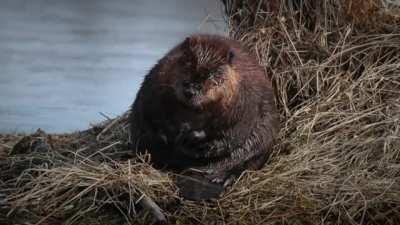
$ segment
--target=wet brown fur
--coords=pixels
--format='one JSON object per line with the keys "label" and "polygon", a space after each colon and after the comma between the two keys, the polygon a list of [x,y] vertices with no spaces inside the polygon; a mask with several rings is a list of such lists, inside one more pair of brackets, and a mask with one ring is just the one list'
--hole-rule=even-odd
{"label": "wet brown fur", "polygon": [[150,152],[153,164],[157,167],[165,167],[180,171],[191,169],[204,172],[204,177],[211,182],[223,183],[230,177],[236,177],[246,168],[258,169],[265,163],[272,150],[272,145],[278,130],[278,117],[275,106],[272,86],[263,69],[258,63],[255,57],[243,49],[239,42],[218,36],[204,35],[193,35],[175,47],[155,65],[146,77],[138,93],[130,114],[132,142],[139,153]]}

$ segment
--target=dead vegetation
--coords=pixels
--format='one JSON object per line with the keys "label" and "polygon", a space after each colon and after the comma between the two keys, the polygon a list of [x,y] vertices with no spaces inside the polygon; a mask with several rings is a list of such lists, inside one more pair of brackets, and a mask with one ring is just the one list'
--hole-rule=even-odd
{"label": "dead vegetation", "polygon": [[7,157],[0,155],[0,224],[22,224],[27,221],[31,223],[58,224],[62,221],[67,224],[127,224],[148,223],[154,216],[147,214],[140,202],[144,196],[154,200],[165,212],[172,224],[279,224],[400,224],[400,28],[395,1],[370,0],[366,1],[348,0],[296,0],[244,1],[226,0],[226,8],[231,36],[243,41],[257,56],[274,82],[282,121],[280,142],[270,163],[262,171],[248,172],[218,201],[198,203],[180,200],[171,182],[172,177],[154,170],[142,159],[132,159],[132,153],[127,145],[128,136],[125,116],[110,120],[87,131],[64,136],[50,135],[39,133],[25,140],[26,144],[11,150],[11,143],[0,142]]}

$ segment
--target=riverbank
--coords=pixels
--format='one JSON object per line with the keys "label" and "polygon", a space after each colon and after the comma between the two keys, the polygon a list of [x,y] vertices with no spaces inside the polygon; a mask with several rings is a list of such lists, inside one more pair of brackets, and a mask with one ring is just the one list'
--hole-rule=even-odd
{"label": "riverbank", "polygon": [[262,170],[246,172],[220,200],[198,203],[180,199],[172,182],[173,176],[155,170],[146,163],[146,158],[133,159],[127,143],[129,138],[126,115],[106,121],[88,130],[60,137],[39,133],[3,160],[0,169],[0,224],[12,224],[28,221],[32,223],[57,224],[64,222],[68,224],[146,224],[154,218],[154,208],[144,211],[143,199],[149,199],[161,207],[171,224],[305,224],[400,224],[400,35],[399,16],[386,13],[387,7],[380,0],[362,1],[333,0],[317,1],[274,1],[226,1],[231,36],[242,41],[255,53],[273,81],[277,95],[276,102],[280,110],[282,128],[274,156]]}

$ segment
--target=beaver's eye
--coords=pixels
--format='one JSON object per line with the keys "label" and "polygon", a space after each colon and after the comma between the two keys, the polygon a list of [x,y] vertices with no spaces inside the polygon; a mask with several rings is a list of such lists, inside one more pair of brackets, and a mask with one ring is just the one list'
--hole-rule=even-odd
{"label": "beaver's eye", "polygon": [[209,71],[208,78],[210,79],[214,79],[218,77],[219,75],[218,71],[211,71],[210,73]]}
{"label": "beaver's eye", "polygon": [[216,75],[212,72],[211,72],[209,73],[208,74],[208,79],[213,79],[215,76]]}

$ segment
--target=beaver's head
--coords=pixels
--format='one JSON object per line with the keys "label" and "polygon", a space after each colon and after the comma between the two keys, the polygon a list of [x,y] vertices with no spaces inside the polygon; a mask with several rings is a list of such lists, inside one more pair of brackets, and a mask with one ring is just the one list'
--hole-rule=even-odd
{"label": "beaver's head", "polygon": [[209,37],[193,36],[186,39],[180,46],[182,53],[177,61],[178,71],[175,71],[175,78],[173,83],[175,94],[178,100],[187,106],[198,109],[206,108],[206,106],[215,103],[220,103],[224,107],[228,105],[238,90],[238,77],[234,69],[235,53],[227,41],[210,39]]}

